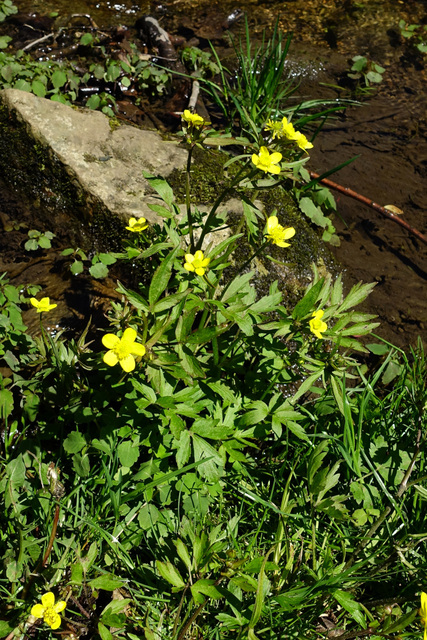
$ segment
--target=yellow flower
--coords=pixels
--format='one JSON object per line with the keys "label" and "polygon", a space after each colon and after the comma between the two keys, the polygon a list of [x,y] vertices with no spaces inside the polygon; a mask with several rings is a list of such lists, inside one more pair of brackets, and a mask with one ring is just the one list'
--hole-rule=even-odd
{"label": "yellow flower", "polygon": [[42,604],[37,604],[32,607],[30,614],[37,618],[43,618],[45,623],[49,625],[53,629],[58,629],[61,623],[61,618],[58,614],[66,608],[66,601],[58,601],[55,605],[55,595],[51,592],[46,592],[41,598]]}
{"label": "yellow flower", "polygon": [[191,272],[195,272],[198,276],[203,276],[210,262],[210,258],[205,258],[202,251],[197,250],[194,255],[190,254],[185,254],[185,259],[184,268]]}
{"label": "yellow flower", "polygon": [[57,304],[50,304],[50,300],[48,296],[43,298],[39,301],[35,298],[34,297],[30,299],[31,304],[36,308],[38,313],[47,312],[57,307]]}
{"label": "yellow flower", "polygon": [[135,342],[138,333],[132,328],[127,328],[120,339],[116,334],[105,334],[102,338],[103,345],[109,349],[102,359],[108,366],[115,366],[118,362],[126,373],[134,370],[135,366],[135,360],[134,356],[144,356],[146,352],[145,346]]}
{"label": "yellow flower", "polygon": [[186,123],[187,123],[191,125],[196,128],[201,128],[206,124],[204,119],[199,115],[196,113],[192,113],[187,109],[183,111],[182,118]]}
{"label": "yellow flower", "polygon": [[139,233],[146,229],[149,226],[145,218],[142,217],[137,219],[138,218],[131,217],[128,222],[128,226],[125,228],[128,230],[137,233]]}
{"label": "yellow flower", "polygon": [[308,148],[309,149],[313,148],[313,144],[307,140],[306,136],[300,132],[295,132],[295,134],[291,139],[297,143],[298,147],[299,147],[306,152]]}
{"label": "yellow flower", "polygon": [[312,318],[309,322],[310,330],[317,338],[321,339],[323,338],[322,333],[328,329],[327,324],[321,319],[324,314],[324,310],[319,310],[312,313]]}
{"label": "yellow flower", "polygon": [[267,173],[280,174],[280,167],[278,164],[282,158],[282,154],[278,152],[273,152],[271,155],[266,147],[262,146],[258,155],[254,154],[252,156],[252,161],[255,166],[259,169]]}
{"label": "yellow flower", "polygon": [[302,150],[307,151],[307,149],[313,148],[313,144],[308,141],[305,135],[300,132],[295,130],[293,124],[284,117],[282,121],[282,125],[283,135],[290,140],[296,142],[297,144]]}
{"label": "yellow flower", "polygon": [[419,610],[419,614],[421,617],[421,621],[424,626],[424,635],[423,640],[427,640],[427,593],[423,592],[421,592],[421,607]]}
{"label": "yellow flower", "polygon": [[289,139],[293,139],[296,133],[293,124],[289,121],[288,121],[286,117],[283,117],[282,122],[282,129],[283,135]]}
{"label": "yellow flower", "polygon": [[292,227],[288,227],[284,228],[283,226],[279,224],[277,216],[270,216],[267,220],[267,231],[265,235],[267,239],[271,241],[275,244],[280,247],[287,247],[291,245],[285,241],[291,238],[295,235],[295,229]]}
{"label": "yellow flower", "polygon": [[265,130],[268,131],[272,131],[272,135],[273,141],[276,137],[280,139],[284,136],[282,124],[280,121],[273,121],[270,119],[265,126]]}

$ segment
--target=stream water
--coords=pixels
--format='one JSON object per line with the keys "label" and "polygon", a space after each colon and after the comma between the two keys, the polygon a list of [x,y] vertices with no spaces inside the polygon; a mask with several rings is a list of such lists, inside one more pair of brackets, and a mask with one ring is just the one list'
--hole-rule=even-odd
{"label": "stream water", "polygon": [[[361,95],[362,106],[348,108],[343,116],[328,124],[316,139],[308,168],[320,174],[358,155],[356,160],[331,178],[383,205],[395,205],[403,211],[404,219],[423,233],[427,232],[427,196],[425,188],[427,170],[426,57],[416,53],[400,35],[399,20],[405,20],[409,24],[426,24],[426,0],[289,0],[285,1],[247,0],[240,2],[205,0],[167,0],[152,2],[112,2],[73,0],[72,12],[89,14],[101,29],[121,24],[133,29],[137,18],[146,13],[155,16],[169,33],[204,49],[211,40],[225,57],[232,51],[224,29],[229,16],[239,8],[247,14],[251,33],[255,39],[278,20],[280,28],[286,33],[293,32],[293,41],[288,59],[288,72],[300,83],[298,94],[305,98],[334,98],[349,95],[345,79],[351,58],[356,55],[365,55],[384,67],[383,80],[371,95]],[[348,285],[356,281],[377,281],[377,286],[365,306],[369,311],[378,314],[382,324],[378,334],[401,347],[415,344],[419,335],[425,340],[427,323],[426,264],[427,248],[403,229],[356,201],[337,195],[338,215],[335,221],[342,245],[333,250],[345,269]],[[48,283],[69,308],[73,301],[71,282],[55,267],[42,271],[43,261],[35,261],[30,270],[21,265],[22,244],[5,241],[2,267],[14,265],[21,281]],[[5,226],[10,219],[27,220],[31,226],[32,208],[20,209],[20,197],[0,182],[0,213]],[[70,3],[63,0],[16,0],[21,14],[58,12],[62,16],[70,13]],[[89,307],[113,293],[104,284],[90,296]],[[231,28],[237,34],[242,30],[242,22],[237,21]],[[83,316],[87,309],[73,310],[74,315]],[[63,297],[65,288],[68,292],[68,301]]]}

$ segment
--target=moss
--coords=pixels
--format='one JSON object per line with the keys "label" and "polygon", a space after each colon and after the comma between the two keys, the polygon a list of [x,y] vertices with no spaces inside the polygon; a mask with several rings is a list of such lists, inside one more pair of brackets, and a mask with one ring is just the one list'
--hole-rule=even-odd
{"label": "moss", "polygon": [[[338,268],[335,260],[328,248],[322,241],[317,232],[299,210],[291,194],[281,187],[259,191],[257,198],[263,204],[266,217],[274,214],[275,210],[281,225],[295,227],[296,233],[290,242],[290,247],[283,249],[270,243],[266,248],[264,254],[252,263],[251,268],[256,267],[256,274],[253,281],[260,295],[266,295],[272,282],[277,279],[287,304],[295,304],[301,297],[307,285],[312,279],[312,264],[314,263],[322,274],[338,272]],[[238,170],[237,163],[227,168],[228,177],[224,177],[224,165],[228,158],[226,154],[216,151],[206,151],[195,149],[191,178],[192,203],[208,205],[213,203],[222,189],[226,187],[229,176],[234,174]],[[256,249],[246,239],[242,237],[233,255],[234,265],[227,270],[226,278],[233,278],[239,270],[238,266],[245,262],[250,254]],[[175,170],[168,179],[173,189],[178,203],[185,202],[185,170]],[[240,216],[236,213],[229,215],[228,222],[234,230],[240,222]],[[247,191],[246,196],[252,198],[254,192]],[[239,195],[236,193],[230,193],[230,197]],[[257,247],[263,241],[260,237]]]}

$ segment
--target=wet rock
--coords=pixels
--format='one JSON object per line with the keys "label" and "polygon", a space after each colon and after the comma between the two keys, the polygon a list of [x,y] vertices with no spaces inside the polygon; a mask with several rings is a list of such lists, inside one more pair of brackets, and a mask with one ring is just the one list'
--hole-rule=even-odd
{"label": "wet rock", "polygon": [[8,182],[17,186],[36,202],[36,206],[47,206],[52,216],[57,215],[58,210],[66,209],[82,223],[94,224],[96,218],[116,218],[126,222],[132,216],[136,217],[143,216],[152,222],[156,216],[147,206],[153,199],[147,194],[148,184],[141,172],[146,171],[166,177],[175,169],[185,167],[187,152],[174,140],[164,140],[157,132],[144,130],[127,125],[112,127],[109,119],[102,113],[85,109],[77,109],[18,90],[0,91],[0,120],[2,130],[0,156],[0,167]]}

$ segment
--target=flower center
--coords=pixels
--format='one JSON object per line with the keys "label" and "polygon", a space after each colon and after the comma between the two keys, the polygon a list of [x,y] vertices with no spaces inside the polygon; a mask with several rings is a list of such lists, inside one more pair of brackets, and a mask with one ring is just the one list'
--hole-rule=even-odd
{"label": "flower center", "polygon": [[126,342],[121,341],[112,349],[114,353],[115,353],[119,360],[121,360],[128,356],[130,352],[130,347],[128,343]]}
{"label": "flower center", "polygon": [[58,615],[54,609],[54,607],[47,607],[44,612],[43,617],[45,622],[50,626],[52,626],[55,622]]}

